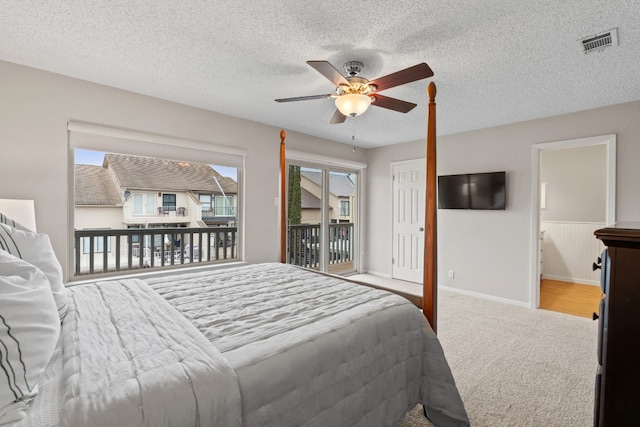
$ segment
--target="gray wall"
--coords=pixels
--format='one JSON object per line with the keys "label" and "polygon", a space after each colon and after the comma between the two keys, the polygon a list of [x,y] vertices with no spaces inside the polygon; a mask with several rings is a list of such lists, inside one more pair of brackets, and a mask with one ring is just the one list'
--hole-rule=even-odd
{"label": "gray wall", "polygon": [[606,222],[606,145],[595,145],[586,147],[542,151],[540,157],[540,183],[547,183],[546,208],[541,210],[541,221]]}
{"label": "gray wall", "polygon": [[[587,111],[458,134],[438,137],[437,175],[461,173],[505,170],[507,174],[507,209],[503,211],[470,211],[438,210],[438,268],[439,284],[529,305],[531,272],[532,170],[532,148],[533,144],[610,134],[617,134],[617,220],[640,221],[640,169],[637,165],[640,158],[640,101]],[[367,207],[368,217],[365,248],[377,250],[367,252],[365,269],[391,276],[391,208],[388,202],[391,198],[390,162],[425,156],[425,142],[421,140],[404,144],[367,150]],[[447,278],[447,270],[455,270],[455,279],[451,280]]]}
{"label": "gray wall", "polygon": [[[38,230],[49,234],[61,263],[66,267],[70,233],[67,226],[73,203],[69,183],[70,166],[66,121],[74,120],[238,147],[246,149],[246,260],[250,262],[275,261],[278,255],[278,217],[274,199],[278,194],[278,161],[279,129],[264,125],[0,61],[0,198],[35,199]],[[595,110],[454,135],[442,136],[438,138],[438,175],[462,172],[506,170],[508,183],[507,211],[439,211],[439,282],[444,285],[519,302],[528,302],[531,248],[531,160],[532,144],[607,134],[617,134],[617,214],[619,220],[640,220],[640,170],[637,166],[640,155],[640,101]],[[289,132],[286,143],[290,149],[368,163],[366,174],[364,269],[391,275],[391,199],[390,162],[425,157],[424,140],[377,149],[352,151],[350,146]],[[453,282],[446,278],[446,270],[457,271]]]}
{"label": "gray wall", "polygon": [[[0,145],[2,153],[0,157],[0,198],[35,199],[37,230],[49,234],[55,251],[67,275],[67,249],[71,243],[71,234],[67,226],[73,203],[69,177],[73,169],[70,164],[66,122],[73,120],[247,149],[245,181],[245,235],[246,261],[251,262],[276,261],[278,257],[278,211],[273,200],[279,195],[279,129],[261,124],[128,92],[59,75],[0,61]],[[364,150],[358,150],[354,153],[351,146],[289,132],[287,136],[287,146],[292,149],[364,162]]]}

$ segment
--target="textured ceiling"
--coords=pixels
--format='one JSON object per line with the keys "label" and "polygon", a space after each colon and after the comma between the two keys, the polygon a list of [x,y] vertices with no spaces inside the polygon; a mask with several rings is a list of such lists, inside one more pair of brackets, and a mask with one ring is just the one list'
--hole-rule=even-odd
{"label": "textured ceiling", "polygon": [[[372,147],[422,139],[426,133],[426,87],[430,80],[438,85],[438,134],[443,135],[566,113],[640,99],[639,69],[640,59],[640,2],[633,0],[531,0],[524,2],[509,0],[469,0],[337,1],[264,0],[240,2],[213,0],[88,0],[82,1],[0,0],[0,59],[300,132],[363,147]],[[306,60],[328,60],[341,71],[343,62],[357,60],[365,63],[361,75],[371,79],[426,61],[435,72],[434,77],[384,91],[385,95],[419,104],[407,115],[372,106],[365,114],[339,125],[328,124],[335,110],[332,100],[325,99],[277,104],[273,99],[329,93],[335,89],[332,83],[306,64]],[[618,26],[619,45],[602,52],[581,53],[580,39]]]}

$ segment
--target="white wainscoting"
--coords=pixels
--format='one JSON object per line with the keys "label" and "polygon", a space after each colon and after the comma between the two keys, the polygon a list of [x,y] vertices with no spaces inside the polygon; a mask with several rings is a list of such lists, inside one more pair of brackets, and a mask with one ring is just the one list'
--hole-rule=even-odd
{"label": "white wainscoting", "polygon": [[569,282],[600,285],[600,270],[592,271],[592,264],[604,249],[602,242],[593,235],[594,231],[604,227],[605,223],[559,222],[541,222],[540,230],[545,232],[542,242],[542,252],[543,278]]}

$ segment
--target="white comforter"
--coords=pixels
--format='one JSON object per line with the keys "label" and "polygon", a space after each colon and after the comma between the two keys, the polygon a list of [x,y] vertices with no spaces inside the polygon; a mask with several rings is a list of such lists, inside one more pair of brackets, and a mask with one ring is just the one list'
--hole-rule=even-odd
{"label": "white comforter", "polygon": [[404,414],[418,403],[424,404],[431,419],[439,426],[469,425],[467,416],[439,342],[420,311],[405,299],[389,293],[306,271],[292,266],[274,263],[253,265],[211,272],[193,273],[145,280],[202,332],[227,358],[237,375],[242,399],[242,418],[244,427],[289,426],[395,426]]}
{"label": "white comforter", "polygon": [[196,328],[142,281],[134,279],[71,287],[69,291],[69,309],[62,331],[61,373],[59,411],[61,426],[241,426],[240,396],[236,376],[226,360],[214,346],[200,334]]}

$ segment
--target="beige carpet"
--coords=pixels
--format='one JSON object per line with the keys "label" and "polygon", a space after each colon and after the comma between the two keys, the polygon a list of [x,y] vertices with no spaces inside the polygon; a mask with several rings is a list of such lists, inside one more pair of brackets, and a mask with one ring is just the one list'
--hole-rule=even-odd
{"label": "beige carpet", "polygon": [[[473,427],[559,426],[584,427],[592,425],[594,384],[596,367],[597,323],[589,319],[542,310],[531,310],[506,304],[479,299],[439,290],[439,310],[438,333]],[[416,407],[399,423],[398,427],[433,426],[423,417],[421,408]]]}

